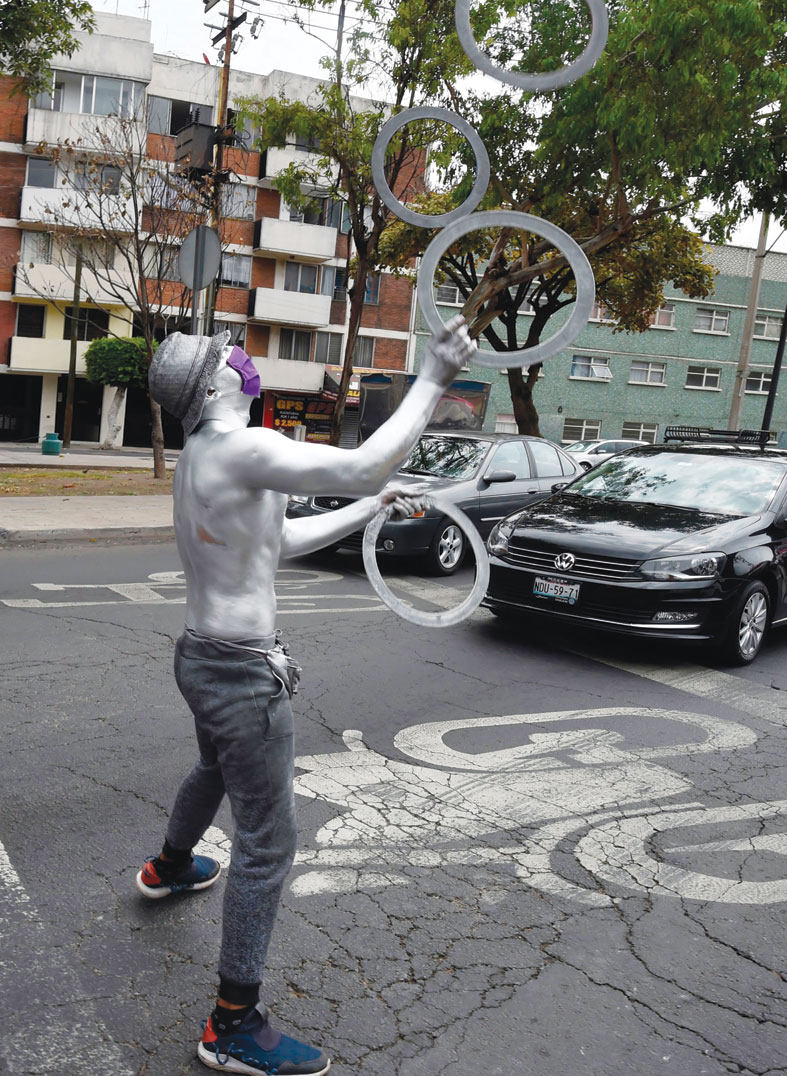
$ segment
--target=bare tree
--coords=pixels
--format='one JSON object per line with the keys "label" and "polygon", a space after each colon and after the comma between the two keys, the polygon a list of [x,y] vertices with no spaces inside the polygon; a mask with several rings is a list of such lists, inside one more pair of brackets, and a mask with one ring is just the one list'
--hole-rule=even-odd
{"label": "bare tree", "polygon": [[[97,117],[80,140],[38,145],[37,154],[51,161],[57,193],[44,207],[43,220],[48,248],[30,258],[24,249],[18,272],[31,290],[63,313],[72,299],[63,300],[65,282],[73,276],[72,266],[81,259],[81,302],[97,308],[120,308],[119,315],[128,324],[129,332],[120,335],[137,335],[145,340],[145,359],[149,366],[155,349],[156,332],[170,332],[185,325],[192,302],[191,291],[178,280],[177,256],[180,243],[192,228],[207,221],[214,184],[210,176],[196,184],[177,170],[172,159],[172,143],[149,134],[145,123],[135,115]],[[154,477],[165,478],[164,444],[160,406],[150,399]],[[44,259],[57,270],[46,282],[30,270]]]}

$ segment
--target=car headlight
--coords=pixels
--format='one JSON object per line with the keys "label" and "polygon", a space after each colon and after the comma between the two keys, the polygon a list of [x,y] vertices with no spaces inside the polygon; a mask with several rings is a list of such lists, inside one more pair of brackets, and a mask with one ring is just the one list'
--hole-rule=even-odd
{"label": "car headlight", "polygon": [[723,568],[726,561],[726,555],[720,552],[710,552],[706,553],[656,559],[644,562],[640,569],[640,574],[647,578],[664,581],[677,580],[693,580],[703,578],[713,578],[719,575]]}
{"label": "car headlight", "polygon": [[307,504],[309,501],[309,496],[303,495],[288,495],[288,504]]}
{"label": "car headlight", "polygon": [[508,552],[510,538],[515,528],[514,522],[504,519],[496,525],[491,532],[487,542],[487,549],[492,555],[503,556]]}

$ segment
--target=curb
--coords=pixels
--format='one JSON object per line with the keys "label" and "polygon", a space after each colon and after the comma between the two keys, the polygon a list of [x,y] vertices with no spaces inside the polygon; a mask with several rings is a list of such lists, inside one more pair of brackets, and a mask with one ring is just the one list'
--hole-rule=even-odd
{"label": "curb", "polygon": [[121,543],[128,542],[145,542],[174,541],[175,535],[174,526],[138,528],[130,527],[100,528],[83,529],[77,528],[54,528],[35,530],[10,530],[0,528],[0,548],[11,546],[21,547],[38,545],[50,542],[54,543],[85,542],[89,543],[112,541]]}

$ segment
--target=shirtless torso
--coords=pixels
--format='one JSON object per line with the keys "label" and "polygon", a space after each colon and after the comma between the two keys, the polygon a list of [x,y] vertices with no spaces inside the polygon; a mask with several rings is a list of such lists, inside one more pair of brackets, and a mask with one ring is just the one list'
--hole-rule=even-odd
{"label": "shirtless torso", "polygon": [[[423,430],[441,394],[465,364],[473,347],[462,324],[454,322],[439,339],[432,339],[417,380],[394,415],[356,450],[346,450],[324,445],[295,442],[268,428],[247,428],[251,398],[241,393],[241,376],[223,360],[213,378],[199,426],[188,439],[175,471],[174,495],[176,536],[187,584],[186,625],[206,636],[229,640],[263,637],[274,633],[276,617],[274,582],[280,559],[306,554],[329,544],[369,522],[383,504],[391,504],[400,518],[418,510],[418,500],[394,489],[379,493],[407,456]],[[288,494],[330,493],[359,498],[352,505],[321,516],[289,521],[285,515]]]}

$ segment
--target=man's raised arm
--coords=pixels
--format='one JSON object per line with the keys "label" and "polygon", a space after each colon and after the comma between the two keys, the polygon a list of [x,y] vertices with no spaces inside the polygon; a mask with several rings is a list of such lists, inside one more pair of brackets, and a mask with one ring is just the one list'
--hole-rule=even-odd
{"label": "man's raised arm", "polygon": [[430,341],[417,379],[394,414],[359,447],[347,450],[325,445],[291,441],[272,431],[254,428],[234,432],[227,437],[221,451],[230,454],[233,473],[251,488],[265,488],[292,494],[331,493],[354,497],[372,496],[378,493],[403,462],[417,442],[442,394],[469,360],[476,346],[470,340],[462,318],[457,317],[447,324],[443,332]]}

